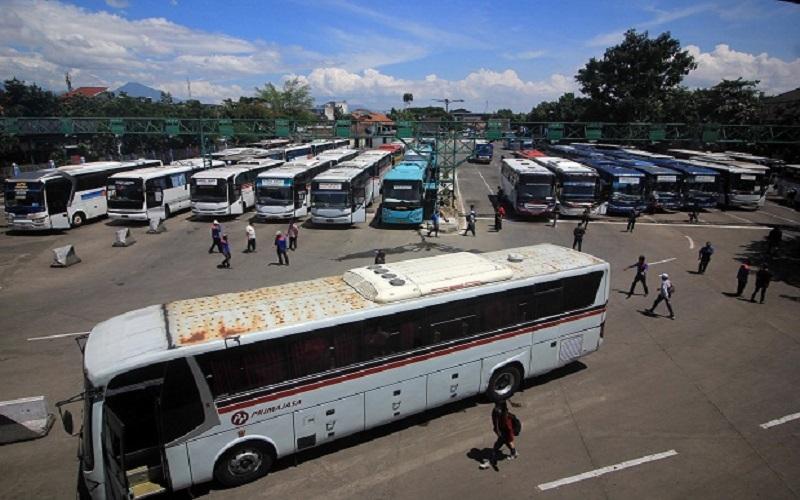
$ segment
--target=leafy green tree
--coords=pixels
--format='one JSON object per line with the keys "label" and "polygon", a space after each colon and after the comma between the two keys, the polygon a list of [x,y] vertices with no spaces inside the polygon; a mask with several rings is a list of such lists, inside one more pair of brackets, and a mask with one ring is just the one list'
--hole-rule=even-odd
{"label": "leafy green tree", "polygon": [[53,92],[44,90],[35,84],[28,85],[23,81],[13,78],[3,82],[3,88],[0,92],[0,110],[4,116],[12,117],[29,116],[58,116],[58,98]]}
{"label": "leafy green tree", "polygon": [[273,83],[268,83],[262,88],[256,88],[257,98],[266,104],[274,117],[295,119],[296,120],[311,120],[315,117],[311,111],[313,107],[313,98],[308,84],[301,82],[299,78],[295,77],[284,82],[282,89],[277,88]]}
{"label": "leafy green tree", "polygon": [[761,114],[763,94],[758,88],[759,81],[750,81],[739,78],[735,80],[724,80],[709,89],[701,89],[694,92],[700,117],[709,122],[737,124],[754,123],[758,122]]}
{"label": "leafy green tree", "polygon": [[653,39],[649,38],[648,32],[638,33],[632,29],[626,32],[624,39],[621,43],[606,50],[602,59],[591,58],[584,68],[580,69],[575,77],[580,84],[582,92],[605,109],[611,119],[619,121],[643,121],[659,119],[663,111],[663,100],[667,92],[679,85],[685,76],[698,65],[687,51],[682,50],[679,41],[666,32]]}
{"label": "leafy green tree", "polygon": [[411,93],[404,93],[403,96],[403,102],[405,103],[406,107],[410,106],[410,105],[413,100],[413,94]]}

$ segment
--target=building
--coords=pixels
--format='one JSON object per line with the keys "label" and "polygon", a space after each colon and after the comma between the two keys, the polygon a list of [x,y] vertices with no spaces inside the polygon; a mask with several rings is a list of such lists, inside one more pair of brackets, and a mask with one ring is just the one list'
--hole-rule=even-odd
{"label": "building", "polygon": [[369,111],[364,109],[357,109],[352,112],[352,118],[356,125],[356,136],[393,135],[395,132],[395,124],[388,116],[382,113]]}
{"label": "building", "polygon": [[91,98],[99,96],[104,94],[108,92],[108,87],[79,87],[62,94],[61,97],[65,99],[73,97],[84,97]]}

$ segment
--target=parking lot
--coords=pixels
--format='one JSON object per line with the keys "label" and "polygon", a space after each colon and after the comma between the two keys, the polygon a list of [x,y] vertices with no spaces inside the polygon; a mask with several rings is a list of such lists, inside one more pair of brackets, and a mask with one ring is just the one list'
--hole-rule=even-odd
{"label": "parking lot", "polygon": [[[770,202],[757,212],[711,210],[700,214],[700,224],[689,224],[685,213],[644,215],[630,234],[621,218],[602,217],[590,222],[582,249],[612,263],[612,288],[604,344],[597,353],[527,384],[513,399],[514,411],[525,424],[518,441],[521,459],[499,463],[499,471],[478,469],[477,457],[494,442],[489,415],[492,407],[481,399],[473,399],[280,461],[275,471],[260,481],[229,491],[209,485],[193,492],[208,498],[282,497],[287,498],[469,498],[493,496],[559,498],[739,498],[743,497],[794,498],[800,496],[800,418],[762,425],[800,412],[800,238],[800,213]],[[277,266],[272,237],[284,225],[256,224],[259,252],[245,255],[245,226],[251,213],[222,222],[233,246],[232,270],[218,269],[219,254],[208,255],[210,220],[194,220],[185,211],[168,220],[165,234],[146,234],[147,225],[129,226],[137,242],[128,248],[111,248],[119,224],[104,219],[60,234],[0,234],[0,378],[0,401],[43,394],[53,403],[81,391],[81,353],[71,336],[40,340],[32,338],[86,331],[111,316],[151,304],[332,275],[372,262],[374,249],[385,248],[388,261],[459,251],[487,251],[545,242],[571,246],[575,221],[563,218],[554,229],[541,220],[507,220],[501,232],[494,232],[490,199],[499,183],[499,150],[490,165],[464,164],[458,174],[458,203],[464,207],[474,204],[479,215],[477,237],[451,233],[429,238],[417,230],[380,228],[364,224],[350,229],[301,228],[298,250],[289,254],[291,266]],[[60,498],[72,496],[75,486],[77,441],[56,425],[45,439],[2,446],[0,498]],[[732,297],[739,260],[750,257],[756,265],[764,261],[765,237],[772,224],[784,228],[784,247],[769,262],[775,276],[763,305]],[[656,295],[625,297],[634,272],[626,269],[642,253],[652,264],[648,285],[655,290],[659,273],[669,273],[677,289],[673,303],[677,319],[642,314]],[[51,269],[52,248],[72,243],[83,262],[65,269]],[[705,275],[696,275],[698,249],[708,240],[717,249]],[[619,472],[603,469],[621,464]]]}

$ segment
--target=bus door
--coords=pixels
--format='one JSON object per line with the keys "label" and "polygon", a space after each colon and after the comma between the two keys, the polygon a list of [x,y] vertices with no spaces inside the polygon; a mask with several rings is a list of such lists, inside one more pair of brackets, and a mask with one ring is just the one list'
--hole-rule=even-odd
{"label": "bus door", "polygon": [[238,175],[240,176],[241,194],[243,202],[243,210],[245,210],[249,207],[255,206],[256,199],[255,198],[255,177],[258,172],[247,172]]}
{"label": "bus door", "polygon": [[[356,185],[351,185],[352,200],[351,223],[361,223],[366,222],[366,211],[367,199],[366,188],[365,183],[361,182]],[[367,178],[370,183],[369,178]]]}
{"label": "bus door", "polygon": [[146,190],[145,195],[146,207],[146,211],[148,219],[155,219],[166,220],[166,212],[163,205],[164,196],[165,178],[158,178],[146,181],[145,186]]}
{"label": "bus door", "polygon": [[72,191],[72,184],[68,179],[62,178],[56,178],[45,183],[45,204],[50,220],[52,229],[66,229],[70,228],[70,221],[68,211],[68,207]]}
{"label": "bus door", "polygon": [[307,215],[308,211],[309,201],[307,186],[303,181],[299,183],[293,183],[291,190],[292,189],[294,204],[294,216],[299,217]]}
{"label": "bus door", "polygon": [[241,174],[230,177],[226,182],[228,183],[228,201],[230,215],[243,214],[246,208],[242,188],[242,184],[243,180]]}
{"label": "bus door", "polygon": [[124,448],[124,426],[120,420],[110,408],[104,407],[102,438],[106,497],[110,500],[125,500],[129,499],[128,483],[125,466]]}

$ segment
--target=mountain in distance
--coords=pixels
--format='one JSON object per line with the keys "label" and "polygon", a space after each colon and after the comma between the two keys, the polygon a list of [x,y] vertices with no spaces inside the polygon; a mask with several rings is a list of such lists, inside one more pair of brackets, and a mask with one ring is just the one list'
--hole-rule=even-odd
{"label": "mountain in distance", "polygon": [[129,82],[113,91],[116,95],[124,91],[128,96],[138,98],[148,98],[155,102],[160,101],[162,91],[136,82]]}

